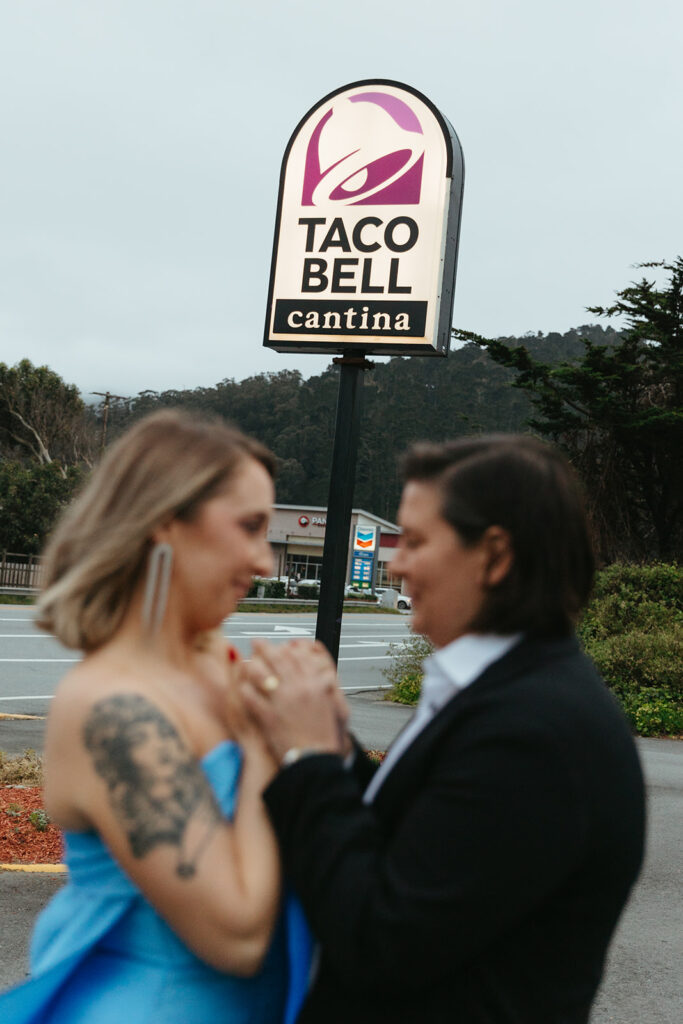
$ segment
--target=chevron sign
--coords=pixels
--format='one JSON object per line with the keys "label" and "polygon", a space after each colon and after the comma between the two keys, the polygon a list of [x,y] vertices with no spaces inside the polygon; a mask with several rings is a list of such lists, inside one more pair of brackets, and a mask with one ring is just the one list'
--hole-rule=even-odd
{"label": "chevron sign", "polygon": [[354,543],[354,550],[361,551],[374,552],[376,545],[376,530],[372,527],[365,527],[357,526],[355,530]]}

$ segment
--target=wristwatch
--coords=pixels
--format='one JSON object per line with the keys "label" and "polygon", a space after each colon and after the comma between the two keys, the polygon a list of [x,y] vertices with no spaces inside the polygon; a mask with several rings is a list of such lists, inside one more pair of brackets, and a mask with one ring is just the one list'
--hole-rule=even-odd
{"label": "wristwatch", "polygon": [[280,768],[284,768],[289,766],[306,757],[321,754],[327,752],[318,748],[292,747],[287,750],[281,760],[280,764]]}

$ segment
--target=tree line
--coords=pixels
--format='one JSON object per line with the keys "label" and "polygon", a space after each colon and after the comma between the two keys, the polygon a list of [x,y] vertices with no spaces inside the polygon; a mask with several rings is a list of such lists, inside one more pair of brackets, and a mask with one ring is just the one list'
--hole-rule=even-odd
{"label": "tree line", "polygon": [[[454,330],[456,346],[448,358],[394,358],[366,372],[354,504],[394,521],[400,492],[396,458],[409,443],[490,431],[532,431],[562,446],[584,480],[601,561],[681,558],[683,538],[683,258],[670,263],[646,264],[667,279],[661,285],[644,278],[619,292],[612,306],[588,308],[595,316],[621,319],[617,326],[590,324],[566,332],[493,339]],[[57,513],[110,442],[138,418],[158,408],[174,406],[223,417],[270,446],[279,460],[277,499],[280,503],[325,505],[327,500],[338,382],[337,366],[306,379],[297,371],[268,372],[239,381],[227,378],[210,387],[142,393],[127,399],[107,395],[98,406],[86,406],[75,388],[49,369],[24,360],[13,368],[0,363],[0,550],[38,552]]]}

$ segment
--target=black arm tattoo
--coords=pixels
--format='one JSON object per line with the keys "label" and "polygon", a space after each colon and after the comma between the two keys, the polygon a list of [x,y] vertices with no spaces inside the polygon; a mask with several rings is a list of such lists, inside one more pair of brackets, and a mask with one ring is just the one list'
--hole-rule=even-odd
{"label": "black arm tattoo", "polygon": [[[156,706],[140,695],[121,694],[96,702],[83,727],[83,742],[93,758],[96,771],[106,782],[113,808],[126,833],[134,857],[140,858],[160,844],[169,844],[178,850],[177,874],[184,878],[194,876],[199,857],[214,831],[224,820],[208,781],[197,761],[188,750],[173,724]],[[186,849],[191,821],[194,850]]]}

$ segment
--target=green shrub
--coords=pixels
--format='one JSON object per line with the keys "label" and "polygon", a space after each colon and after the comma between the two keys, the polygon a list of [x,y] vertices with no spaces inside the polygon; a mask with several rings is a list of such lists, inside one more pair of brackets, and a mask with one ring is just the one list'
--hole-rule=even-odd
{"label": "green shrub", "polygon": [[640,691],[655,687],[665,687],[673,693],[677,692],[683,697],[683,624],[675,623],[667,628],[616,633],[599,639],[584,640],[584,646],[610,688],[618,693],[621,688]]}
{"label": "green shrub", "polygon": [[389,651],[391,658],[390,666],[382,670],[383,674],[392,687],[388,695],[389,699],[408,704],[416,704],[419,698],[422,679],[422,663],[434,650],[433,646],[427,638],[418,634],[413,634],[400,644],[390,644]]}
{"label": "green shrub", "polygon": [[417,673],[409,673],[403,676],[403,678],[395,683],[390,694],[392,700],[403,704],[414,705],[418,703],[421,691],[421,687],[423,672]]}
{"label": "green shrub", "polygon": [[680,702],[667,697],[663,697],[655,699],[648,695],[648,699],[637,707],[631,720],[637,732],[642,736],[671,735],[683,735],[683,707]]}
{"label": "green shrub", "polygon": [[597,574],[593,597],[579,624],[578,633],[585,649],[620,702],[635,731],[643,736],[683,733],[683,567],[673,564],[655,563],[643,566],[615,564]]}
{"label": "green shrub", "polygon": [[[683,734],[683,567],[673,564],[655,563],[643,566],[615,564],[597,574],[593,597],[579,624],[578,634],[584,648],[621,704],[634,730],[643,736]],[[432,645],[423,637],[413,636],[404,643],[390,645],[391,664],[382,672],[392,687],[388,698],[407,704],[415,704],[419,697],[422,675],[422,662],[432,651]]]}
{"label": "green shrub", "polygon": [[33,810],[29,815],[29,820],[36,830],[36,831],[43,832],[47,831],[50,820],[44,809]]}
{"label": "green shrub", "polygon": [[304,599],[317,600],[319,597],[320,590],[319,586],[311,584],[301,585],[303,584],[298,584],[297,589],[297,598]]}
{"label": "green shrub", "polygon": [[262,597],[272,599],[286,598],[286,586],[284,582],[277,580],[266,579],[258,577],[254,577],[249,590],[246,596],[249,598],[257,598],[259,595],[259,588],[263,590]]}
{"label": "green shrub", "polygon": [[615,563],[597,573],[593,595],[593,601],[609,595],[618,594],[633,604],[645,601],[652,601],[683,613],[683,568],[680,564],[658,562],[645,565]]}
{"label": "green shrub", "polygon": [[586,644],[634,631],[650,634],[669,628],[673,624],[679,623],[683,625],[683,614],[664,603],[647,598],[639,599],[631,594],[619,592],[593,598],[586,610],[579,625],[578,632],[582,641]]}

